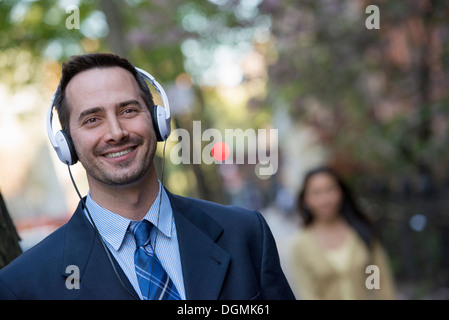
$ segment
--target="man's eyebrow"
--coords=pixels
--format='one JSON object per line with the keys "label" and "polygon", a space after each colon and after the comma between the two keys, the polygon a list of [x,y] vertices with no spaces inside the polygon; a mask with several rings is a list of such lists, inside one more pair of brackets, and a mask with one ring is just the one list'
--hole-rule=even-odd
{"label": "man's eyebrow", "polygon": [[79,121],[81,121],[85,116],[99,112],[104,110],[104,108],[100,107],[94,107],[85,110],[81,112],[78,118]]}
{"label": "man's eyebrow", "polygon": [[124,101],[116,104],[116,108],[121,108],[132,104],[137,105],[140,107],[142,107],[140,103],[135,99],[130,99],[125,101]]}

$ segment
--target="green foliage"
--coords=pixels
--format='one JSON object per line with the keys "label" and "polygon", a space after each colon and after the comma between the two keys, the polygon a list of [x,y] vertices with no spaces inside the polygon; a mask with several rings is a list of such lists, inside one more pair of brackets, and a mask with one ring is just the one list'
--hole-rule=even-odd
{"label": "green foliage", "polygon": [[[437,130],[447,131],[447,124],[439,118],[445,114],[442,108],[449,95],[443,88],[449,84],[447,52],[449,45],[447,36],[447,4],[441,1],[434,1],[424,4],[420,1],[377,1],[380,11],[380,30],[369,30],[365,28],[365,7],[369,4],[364,1],[304,1],[289,5],[282,5],[274,0],[265,2],[278,5],[273,7],[265,5],[266,10],[272,14],[274,24],[272,32],[276,38],[279,60],[270,69],[270,94],[286,101],[290,106],[291,115],[298,121],[305,121],[315,126],[320,133],[326,137],[324,141],[333,151],[332,161],[338,166],[352,162],[354,171],[362,170],[366,175],[375,174],[380,170],[396,176],[419,171],[422,166],[433,172],[449,158],[449,149],[443,147],[448,137],[442,134],[436,135]],[[310,116],[317,110],[311,110],[310,99],[319,105],[320,111],[331,115],[330,123],[323,123]],[[439,153],[439,158],[432,156],[434,151]]]}

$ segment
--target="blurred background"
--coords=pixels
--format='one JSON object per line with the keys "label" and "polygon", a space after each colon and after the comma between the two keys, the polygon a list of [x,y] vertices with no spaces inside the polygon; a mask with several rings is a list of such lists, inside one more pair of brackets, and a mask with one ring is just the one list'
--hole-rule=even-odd
{"label": "blurred background", "polygon": [[[61,62],[72,55],[100,51],[115,52],[151,73],[164,87],[170,101],[173,129],[183,128],[191,132],[193,121],[201,121],[202,129],[216,128],[222,132],[227,128],[276,129],[279,168],[273,176],[257,176],[257,164],[175,164],[169,160],[170,151],[176,141],[167,141],[164,181],[169,190],[179,194],[257,209],[264,215],[273,231],[287,278],[291,277],[289,245],[292,236],[300,230],[296,199],[305,171],[320,164],[331,164],[352,187],[361,205],[375,222],[391,261],[400,299],[449,299],[449,169],[449,4],[443,0],[376,1],[350,0],[122,0],[41,0],[0,0],[0,192],[21,239],[22,250],[26,250],[69,219],[79,200],[71,184],[66,166],[59,161],[47,138],[45,119],[52,95],[58,85]],[[371,15],[364,10],[373,4],[379,7],[379,29],[368,29],[364,23]],[[88,191],[83,168],[77,163],[72,169],[82,195]],[[163,144],[159,144],[157,155],[157,168],[161,169]]]}

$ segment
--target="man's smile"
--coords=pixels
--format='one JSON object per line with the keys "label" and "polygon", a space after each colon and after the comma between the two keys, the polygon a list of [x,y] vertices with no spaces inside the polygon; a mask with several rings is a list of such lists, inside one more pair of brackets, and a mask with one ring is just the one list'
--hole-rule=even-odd
{"label": "man's smile", "polygon": [[133,151],[136,147],[131,147],[124,150],[116,152],[108,153],[104,154],[104,157],[109,158],[115,158],[123,156]]}

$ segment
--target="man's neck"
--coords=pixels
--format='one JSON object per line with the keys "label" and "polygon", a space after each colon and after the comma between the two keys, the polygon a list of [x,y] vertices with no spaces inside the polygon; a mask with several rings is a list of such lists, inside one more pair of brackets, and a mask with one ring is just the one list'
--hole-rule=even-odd
{"label": "man's neck", "polygon": [[153,164],[146,175],[138,182],[132,185],[120,186],[113,186],[105,185],[96,181],[91,181],[88,176],[90,194],[93,200],[102,207],[131,220],[140,221],[148,211],[156,199],[159,192],[159,184],[154,166]]}

